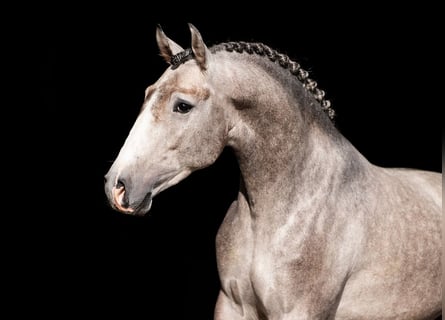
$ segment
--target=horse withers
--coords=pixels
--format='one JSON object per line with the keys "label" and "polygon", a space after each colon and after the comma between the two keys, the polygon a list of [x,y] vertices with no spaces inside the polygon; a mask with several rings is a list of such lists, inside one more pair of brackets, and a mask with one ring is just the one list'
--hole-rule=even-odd
{"label": "horse withers", "polygon": [[155,33],[161,55],[170,66],[155,83],[147,88],[141,111],[117,157],[106,176],[105,191],[113,208],[127,214],[142,215],[149,211],[153,198],[162,191],[178,183],[194,171],[212,165],[226,146],[233,150],[240,168],[240,186],[238,196],[227,213],[216,237],[217,261],[221,287],[214,314],[215,320],[267,319],[433,319],[441,314],[442,295],[441,272],[441,218],[442,212],[441,173],[401,168],[385,168],[370,163],[337,129],[332,121],[334,112],[324,93],[297,62],[262,43],[233,42],[221,43],[208,48],[197,29],[190,23],[191,47],[185,49],[166,36],[159,26]]}

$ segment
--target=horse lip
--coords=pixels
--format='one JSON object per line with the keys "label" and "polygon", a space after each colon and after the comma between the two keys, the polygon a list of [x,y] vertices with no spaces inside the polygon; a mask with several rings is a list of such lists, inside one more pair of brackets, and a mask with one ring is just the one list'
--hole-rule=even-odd
{"label": "horse lip", "polygon": [[121,188],[113,188],[112,193],[112,197],[113,199],[112,204],[114,208],[121,212],[125,214],[134,215],[143,215],[150,210],[152,202],[152,192],[147,192],[143,199],[139,203],[135,203],[135,205],[131,206],[122,205],[123,200],[122,200],[125,194],[125,190],[122,186]]}
{"label": "horse lip", "polygon": [[118,187],[120,188],[113,187],[112,192],[112,203],[115,208],[121,212],[131,214],[134,210],[126,205],[123,205],[126,191],[124,187]]}
{"label": "horse lip", "polygon": [[131,213],[134,215],[141,216],[145,215],[150,209],[152,204],[152,192],[148,192],[143,199],[134,209]]}

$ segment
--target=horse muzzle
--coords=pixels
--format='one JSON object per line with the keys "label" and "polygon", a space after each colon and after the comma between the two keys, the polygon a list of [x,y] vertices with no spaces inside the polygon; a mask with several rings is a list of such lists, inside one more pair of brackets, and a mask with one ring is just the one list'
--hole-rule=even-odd
{"label": "horse muzzle", "polygon": [[[140,216],[146,214],[150,210],[152,203],[152,192],[146,192],[141,194],[138,192],[133,192],[129,191],[127,186],[122,180],[117,180],[114,186],[111,187],[106,185],[106,189],[111,190],[107,192],[109,201],[112,207],[116,210],[122,213],[132,215],[136,215]],[[132,192],[133,195],[137,194],[137,196],[132,197]]]}
{"label": "horse muzzle", "polygon": [[105,177],[105,190],[112,208],[125,214],[136,215],[145,215],[151,208],[153,198],[162,191],[176,184],[190,174],[191,170],[187,169],[179,170],[158,170],[159,173],[153,174],[148,178],[141,180],[135,181],[134,176],[133,178],[121,173],[117,174],[111,170]]}

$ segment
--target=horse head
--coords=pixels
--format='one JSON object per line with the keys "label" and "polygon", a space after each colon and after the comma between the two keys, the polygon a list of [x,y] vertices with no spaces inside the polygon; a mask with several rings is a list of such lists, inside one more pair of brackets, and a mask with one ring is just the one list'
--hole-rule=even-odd
{"label": "horse head", "polygon": [[153,197],[182,180],[195,170],[208,166],[214,162],[222,151],[226,143],[227,127],[223,108],[219,107],[220,99],[208,80],[208,70],[211,63],[211,55],[199,32],[193,25],[189,24],[191,35],[191,48],[185,49],[166,36],[162,29],[158,26],[156,32],[156,39],[161,55],[170,65],[157,81],[146,89],[144,101],[141,110],[118,155],[106,176],[105,191],[113,208],[126,214],[142,215],[149,211]]}

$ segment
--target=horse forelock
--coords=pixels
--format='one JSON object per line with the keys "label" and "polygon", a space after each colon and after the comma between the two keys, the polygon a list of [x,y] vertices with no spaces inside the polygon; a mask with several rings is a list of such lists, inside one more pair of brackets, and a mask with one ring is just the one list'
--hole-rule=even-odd
{"label": "horse forelock", "polygon": [[292,60],[286,55],[279,52],[262,43],[234,42],[225,42],[213,46],[210,48],[210,52],[215,53],[219,51],[235,52],[240,53],[246,53],[254,55],[267,57],[270,61],[275,62],[284,69],[289,70],[291,74],[297,78],[305,89],[312,94],[315,99],[320,105],[322,109],[333,122],[335,115],[335,110],[333,109],[329,100],[325,98],[325,91],[318,88],[317,82],[310,78],[308,71],[301,68],[300,64]]}

